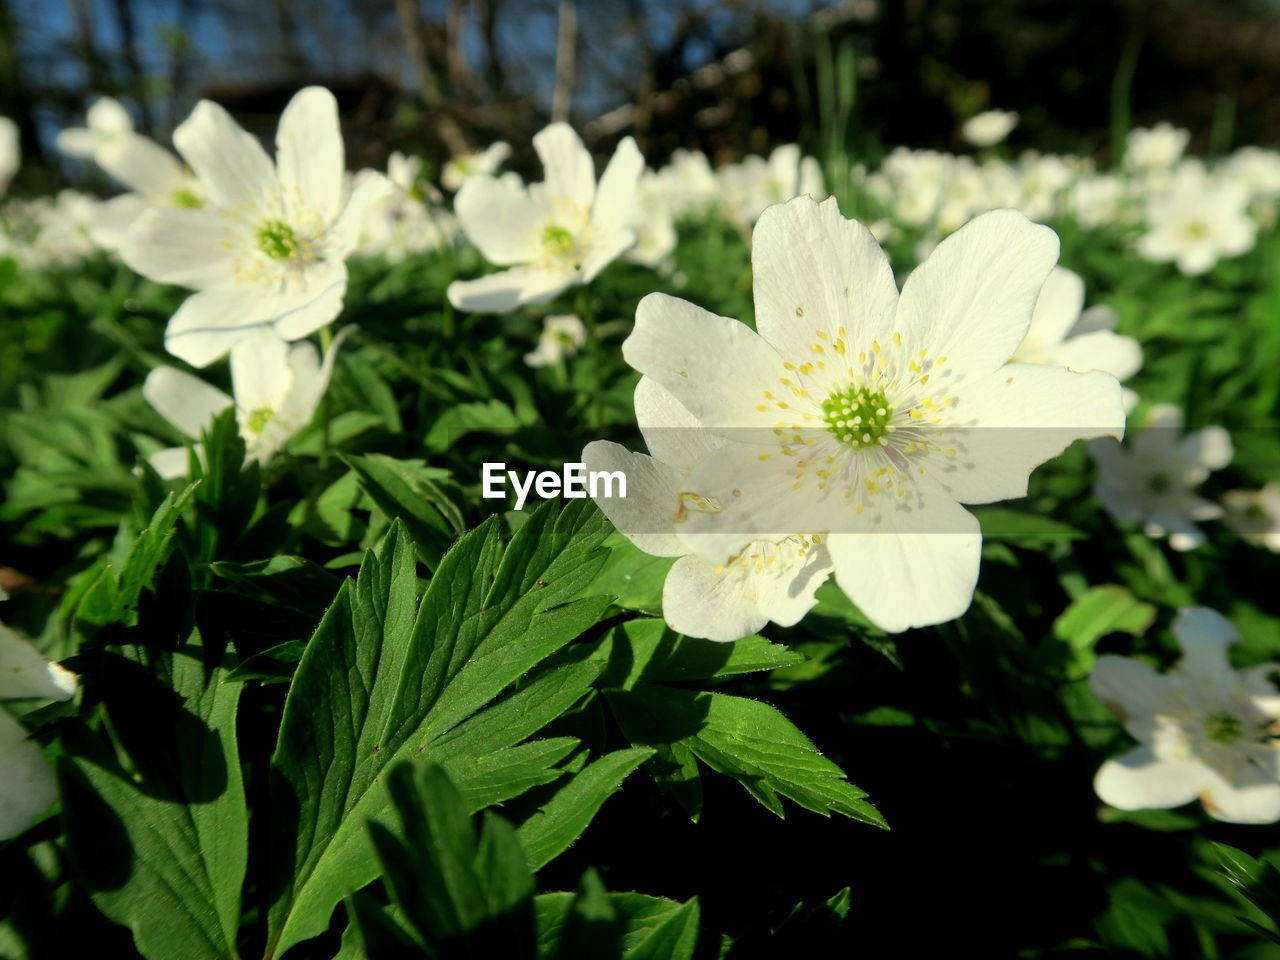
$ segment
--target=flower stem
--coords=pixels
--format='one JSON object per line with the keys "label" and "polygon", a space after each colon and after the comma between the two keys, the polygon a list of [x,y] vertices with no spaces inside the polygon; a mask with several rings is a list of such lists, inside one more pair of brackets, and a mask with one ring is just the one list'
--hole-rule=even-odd
{"label": "flower stem", "polygon": [[594,304],[586,286],[582,286],[577,294],[577,313],[585,325],[594,376],[594,388],[591,404],[591,425],[595,428],[603,427],[603,397],[604,387],[603,358],[601,341]]}

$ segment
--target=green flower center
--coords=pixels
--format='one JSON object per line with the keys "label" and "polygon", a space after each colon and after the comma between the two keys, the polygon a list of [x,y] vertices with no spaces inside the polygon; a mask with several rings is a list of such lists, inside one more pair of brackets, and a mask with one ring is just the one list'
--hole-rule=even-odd
{"label": "green flower center", "polygon": [[552,256],[562,256],[570,253],[574,248],[574,237],[568,230],[555,224],[549,224],[544,229],[542,237],[542,243],[545,251]]}
{"label": "green flower center", "polygon": [[1205,722],[1205,733],[1209,739],[1221,744],[1230,745],[1240,740],[1243,736],[1243,725],[1239,719],[1233,715],[1224,713],[1208,715]]}
{"label": "green flower center", "polygon": [[179,208],[194,209],[201,208],[203,205],[201,200],[195,193],[188,189],[184,188],[178,188],[173,191],[170,196],[170,201],[172,205]]}
{"label": "green flower center", "polygon": [[258,230],[256,235],[259,247],[269,258],[280,260],[290,259],[296,255],[301,245],[292,227],[281,221],[273,220],[265,223]]}
{"label": "green flower center", "polygon": [[1156,495],[1164,494],[1172,488],[1172,482],[1166,474],[1158,473],[1148,477],[1147,485],[1149,492]]}
{"label": "green flower center", "polygon": [[1186,225],[1186,233],[1193,238],[1201,238],[1207,235],[1207,228],[1204,223],[1197,221],[1192,221]]}
{"label": "green flower center", "polygon": [[247,428],[252,434],[257,435],[261,434],[269,423],[275,419],[275,412],[270,408],[259,408],[252,411],[248,417]]}
{"label": "green flower center", "polygon": [[883,391],[873,391],[864,387],[850,387],[828,397],[822,404],[827,429],[836,439],[856,449],[887,444],[886,436],[893,431],[891,423],[893,412]]}

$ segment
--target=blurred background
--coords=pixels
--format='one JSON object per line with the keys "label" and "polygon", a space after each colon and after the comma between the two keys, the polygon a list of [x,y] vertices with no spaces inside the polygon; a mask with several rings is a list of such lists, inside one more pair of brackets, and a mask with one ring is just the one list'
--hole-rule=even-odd
{"label": "blurred background", "polygon": [[1091,154],[1104,161],[1123,130],[1164,119],[1193,131],[1192,152],[1222,151],[1244,143],[1273,144],[1280,134],[1280,4],[1273,0],[669,0],[0,0],[0,112],[19,123],[25,164],[17,189],[39,192],[69,172],[51,146],[57,129],[78,124],[96,94],[112,95],[127,105],[141,131],[164,140],[200,97],[221,101],[250,129],[269,135],[288,97],[303,84],[322,83],[338,93],[348,134],[349,166],[382,165],[391,149],[418,153],[436,169],[448,156],[504,139],[518,148],[549,119],[568,119],[601,152],[631,133],[654,166],[677,147],[701,148],[719,162],[794,140],[816,155],[837,148],[856,158],[874,159],[887,146],[957,148],[959,121],[989,107],[1019,111],[1023,118],[1010,147]]}

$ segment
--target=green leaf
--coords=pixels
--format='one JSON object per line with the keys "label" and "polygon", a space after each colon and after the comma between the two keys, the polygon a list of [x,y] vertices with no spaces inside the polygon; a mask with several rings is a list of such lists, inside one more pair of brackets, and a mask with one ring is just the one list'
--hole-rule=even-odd
{"label": "green leaf", "polygon": [[534,958],[533,878],[513,828],[499,817],[486,815],[478,839],[472,827],[467,805],[442,768],[430,763],[420,768],[404,762],[391,771],[387,784],[398,818],[398,829],[370,823],[372,838],[394,906],[422,945],[438,956]]}
{"label": "green leaf", "polygon": [[608,560],[592,587],[593,591],[614,596],[616,605],[657,615],[661,614],[663,589],[666,577],[674,562],[673,558],[654,557],[642,552],[623,536],[615,533],[605,543],[611,548]]}
{"label": "green leaf", "polygon": [[822,756],[814,745],[778,710],[762,702],[730,695],[641,684],[630,690],[605,690],[606,697],[625,734],[633,743],[651,746],[682,745],[707,766],[740,782],[758,801],[781,818],[784,814],[779,794],[823,816],[834,812],[884,828],[884,819],[864,798],[867,794],[848,782],[839,766]]}
{"label": "green leaf", "polygon": [[241,685],[224,683],[221,669],[207,674],[198,657],[184,652],[161,656],[148,670],[127,660],[103,685],[113,726],[127,747],[135,779],[92,734],[64,738],[70,753],[59,762],[69,852],[86,888],[104,914],[132,931],[138,950],[150,960],[235,958],[241,892],[247,861],[247,817],[234,726]]}
{"label": "green leaf", "polygon": [[772,643],[759,636],[751,636],[732,643],[719,643],[675,634],[659,619],[642,619],[626,622],[613,631],[609,666],[600,681],[601,685],[629,689],[639,682],[689,681],[771,670],[803,663],[806,657],[784,646]]}
{"label": "green leaf", "polygon": [[463,537],[444,557],[420,604],[413,545],[398,521],[377,548],[367,554],[354,584],[347,580],[308,645],[288,695],[273,764],[275,821],[283,836],[298,836],[296,848],[279,850],[268,956],[277,956],[294,944],[324,931],[334,905],[375,877],[378,870],[363,832],[366,821],[383,819],[388,809],[385,770],[400,759],[441,763],[471,802],[492,802],[554,778],[552,766],[572,748],[565,740],[513,750],[588,691],[602,664],[568,657],[535,671],[545,660],[599,620],[608,598],[575,599],[594,577],[605,557],[599,547],[607,527],[593,504],[577,500],[558,514],[553,503],[537,510],[503,550],[494,519]]}
{"label": "green leaf", "polygon": [[1048,540],[1077,540],[1087,537],[1083,531],[1044,516],[1001,507],[981,507],[972,511],[978,519],[984,539],[1026,541],[1026,545],[1036,545]]}
{"label": "green leaf", "polygon": [[455,535],[463,529],[464,522],[460,513],[419,462],[397,460],[378,453],[364,457],[349,455],[342,459],[355,471],[361,487],[387,516],[403,520],[413,538],[420,560],[433,570]]}
{"label": "green leaf", "polygon": [[94,585],[87,590],[77,611],[77,617],[84,622],[100,626],[116,622],[130,624],[141,593],[150,583],[168,555],[176,524],[199,483],[189,484],[180,494],[168,494],[155,512],[149,524],[134,537],[117,569],[109,563],[105,565]]}
{"label": "green leaf", "polygon": [[1136,636],[1143,634],[1155,620],[1156,610],[1153,606],[1139,601],[1125,588],[1113,584],[1093,588],[1075,600],[1054,622],[1054,635],[1070,645],[1075,655],[1075,667],[1079,677],[1091,672],[1097,660],[1094,648],[1098,640],[1109,633],[1121,632]]}
{"label": "green leaf", "polygon": [[603,960],[621,956],[621,923],[602,881],[594,870],[588,870],[581,880],[579,887],[568,907],[555,954],[556,960],[574,960],[588,957]]}
{"label": "green leaf", "polygon": [[[616,919],[621,952],[613,955],[639,960],[649,955],[639,950],[656,932],[671,925],[673,934],[688,923],[689,904],[632,892],[608,893],[608,905]],[[543,894],[535,898],[540,956],[549,958],[565,956],[558,952],[571,911],[590,882],[585,875],[578,894],[560,892]],[[598,899],[593,906],[598,915],[608,916]],[[676,938],[677,946],[683,945],[685,934]],[[664,935],[656,941],[659,945],[667,939]],[[696,919],[696,907],[692,912]],[[599,955],[591,954],[593,960]]]}
{"label": "green leaf", "polygon": [[625,778],[654,753],[649,748],[629,748],[608,754],[595,761],[560,787],[541,808],[518,827],[518,834],[533,869],[537,870],[560,854],[581,835],[607,798],[617,791]]}

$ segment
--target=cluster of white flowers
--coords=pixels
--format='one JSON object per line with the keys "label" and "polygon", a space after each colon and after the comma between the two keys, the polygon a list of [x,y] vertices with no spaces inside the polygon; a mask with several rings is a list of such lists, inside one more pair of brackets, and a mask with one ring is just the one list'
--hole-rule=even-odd
{"label": "cluster of white flowers", "polygon": [[[1068,218],[1087,230],[1116,229],[1137,255],[1195,275],[1252,248],[1259,225],[1272,225],[1280,198],[1280,154],[1249,147],[1212,166],[1186,157],[1187,133],[1165,125],[1131,132],[1122,166],[1104,173],[1082,158],[1026,153],[1011,161],[898,149],[850,183],[876,213],[871,226],[843,217],[816,163],[793,144],[714,170],[704,154],[678,150],[665,167],[649,171],[633,139],[623,138],[598,176],[591,154],[570,126],[555,122],[532,138],[544,179],[531,183],[499,168],[512,152],[504,142],[452,161],[441,172],[453,212],[416,158],[393,154],[385,173],[346,171],[336,99],[316,86],[296,94],[280,118],[273,157],[220,106],[203,100],[173,134],[176,154],[136,132],[121,105],[105,98],[58,141],[65,154],[94,162],[127,191],[104,203],[68,190],[52,201],[8,202],[0,249],[31,265],[108,250],[145,277],[194,291],[169,320],[164,345],[176,358],[200,369],[229,354],[231,396],[186,370],[161,365],[147,376],[143,395],[177,430],[196,441],[215,415],[233,407],[250,459],[264,465],[312,420],[330,380],[341,341],[328,330],[343,310],[349,257],[360,252],[395,259],[469,242],[497,271],[451,283],[445,296],[457,310],[494,314],[553,300],[621,259],[669,272],[683,221],[718,216],[750,237],[756,327],[657,292],[642,299],[622,356],[641,375],[633,403],[648,454],[596,440],[581,455],[590,471],[624,471],[630,492],[598,503],[620,532],[645,553],[675,559],[664,584],[664,617],[677,632],[724,642],[803,619],[828,577],[882,630],[897,632],[962,616],[974,596],[983,537],[969,506],[1025,496],[1031,471],[1082,438],[1092,440],[1099,501],[1112,516],[1184,551],[1205,542],[1197,522],[1221,517],[1250,542],[1280,551],[1280,486],[1201,499],[1197,487],[1232,458],[1231,438],[1218,426],[1183,435],[1180,409],[1154,406],[1127,447],[1119,444],[1137,398],[1120,384],[1142,367],[1142,349],[1107,307],[1087,308],[1082,278],[1058,265],[1058,235],[1035,221]],[[1116,807],[1172,805],[1200,797],[1214,816],[1247,823],[1280,820],[1280,784],[1271,737],[1280,697],[1260,673],[1235,674],[1224,661],[1231,628],[1212,611],[1188,610],[1173,627],[1187,656],[1165,677],[1125,658],[1102,657],[1092,684],[1143,745],[1100,771],[1097,792]],[[21,774],[0,801],[0,838],[21,827],[50,802],[47,770],[20,728],[0,713],[0,744]],[[0,626],[0,664],[17,664],[0,697],[70,697],[75,682]],[[526,364],[557,367],[599,332],[577,315],[550,315]],[[1009,136],[1018,116],[992,111],[964,124],[966,140],[985,150]],[[881,239],[914,239],[920,264],[899,288]],[[0,123],[0,188],[17,168],[16,131]],[[165,478],[187,473],[186,447],[159,450],[150,463]]]}
{"label": "cluster of white flowers", "polygon": [[[1214,165],[1184,155],[1189,137],[1187,131],[1161,124],[1130,131],[1123,163],[1115,170],[1100,170],[1086,158],[1025,152],[1012,161],[900,148],[891,151],[877,170],[858,169],[853,180],[889,223],[918,235],[921,259],[935,242],[978,214],[1000,208],[1016,208],[1034,220],[1072,219],[1085,230],[1113,229],[1122,232],[1140,257],[1155,262],[1171,262],[1185,275],[1202,274],[1220,261],[1252,250],[1258,226],[1274,224],[1280,192],[1280,153],[1247,146]],[[965,128],[966,138],[979,146],[996,142],[1007,134],[1017,116],[994,112],[973,118]]]}

